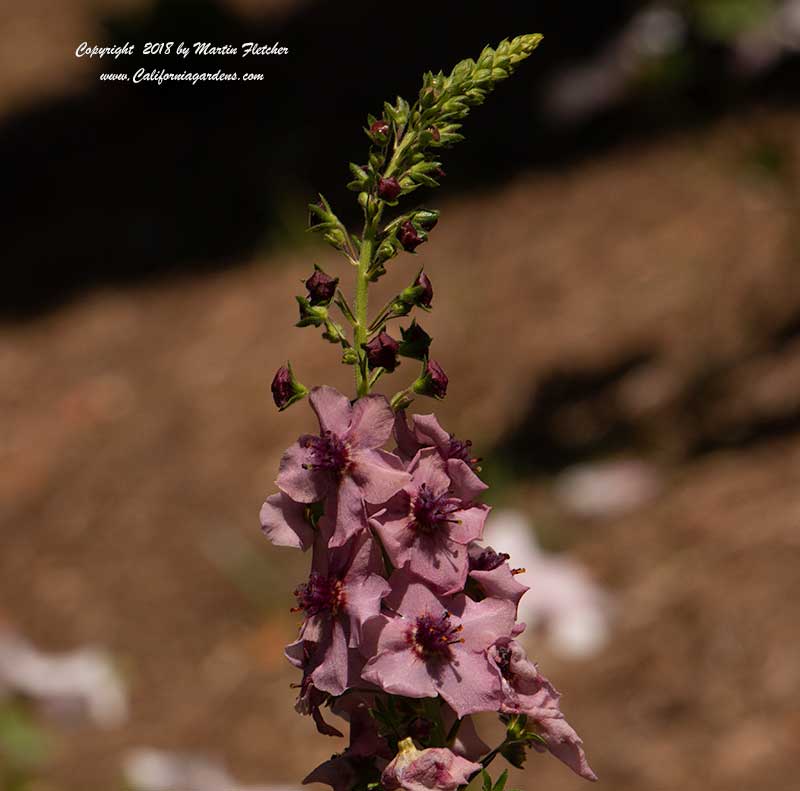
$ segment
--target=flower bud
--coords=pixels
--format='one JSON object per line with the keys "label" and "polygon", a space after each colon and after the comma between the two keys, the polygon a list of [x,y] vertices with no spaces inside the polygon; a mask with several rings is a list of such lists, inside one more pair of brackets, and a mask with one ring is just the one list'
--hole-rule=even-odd
{"label": "flower bud", "polygon": [[393,201],[397,199],[402,190],[401,186],[397,179],[393,177],[381,178],[378,183],[378,195],[382,200],[389,201]]}
{"label": "flower bud", "polygon": [[444,398],[447,392],[448,378],[441,366],[436,361],[431,359],[426,362],[422,375],[413,383],[412,388],[415,393],[439,399]]}
{"label": "flower bud", "polygon": [[425,209],[416,212],[413,219],[415,224],[426,231],[431,231],[437,224],[439,216],[439,212],[436,210],[432,210]]}
{"label": "flower bud", "polygon": [[297,380],[294,375],[290,364],[288,362],[286,366],[281,366],[277,371],[274,377],[271,385],[271,389],[274,401],[279,410],[282,411],[292,404],[306,396],[309,390]]}
{"label": "flower bud", "polygon": [[401,328],[401,333],[402,339],[399,349],[399,355],[420,360],[425,360],[427,357],[432,338],[413,320],[411,324],[407,329]]}
{"label": "flower bud", "polygon": [[435,126],[431,126],[428,130],[432,137],[433,141],[439,142],[441,138],[440,130]]}
{"label": "flower bud", "polygon": [[430,280],[422,269],[421,269],[412,285],[403,290],[399,296],[400,301],[407,305],[420,307],[426,310],[430,309],[433,296],[433,288]]}
{"label": "flower bud", "polygon": [[411,220],[407,220],[400,225],[398,233],[398,239],[404,249],[408,252],[412,252],[421,244],[427,240],[427,236],[418,232]]}
{"label": "flower bud", "polygon": [[382,368],[389,373],[393,372],[399,363],[397,358],[400,344],[383,330],[377,336],[367,343],[361,346],[366,351],[368,366],[371,371],[377,368]]}
{"label": "flower bud", "polygon": [[424,271],[420,271],[415,281],[414,285],[419,291],[419,295],[417,298],[417,304],[422,307],[430,308],[433,296],[433,290],[431,281],[427,276]]}
{"label": "flower bud", "polygon": [[328,306],[334,297],[339,280],[328,275],[315,265],[315,270],[311,276],[305,281],[305,285],[308,291],[308,300],[312,306]]}
{"label": "flower bud", "polygon": [[369,133],[374,142],[381,145],[385,145],[389,139],[390,125],[383,119],[376,120],[370,127]]}
{"label": "flower bud", "polygon": [[395,791],[401,789],[405,791],[453,791],[460,786],[466,786],[472,777],[482,769],[481,764],[469,761],[446,748],[429,748],[421,750],[417,749],[411,738],[407,737],[398,743],[396,755],[385,768],[381,776],[381,786],[388,791]]}

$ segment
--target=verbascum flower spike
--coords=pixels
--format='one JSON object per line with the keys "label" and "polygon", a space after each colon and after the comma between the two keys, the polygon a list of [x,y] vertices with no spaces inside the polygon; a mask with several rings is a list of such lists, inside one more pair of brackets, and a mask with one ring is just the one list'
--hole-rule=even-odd
{"label": "verbascum flower spike", "polygon": [[[368,287],[426,242],[440,217],[436,209],[412,208],[383,217],[417,188],[437,186],[444,175],[439,152],[460,140],[461,121],[534,50],[542,37],[527,34],[484,49],[477,59],[459,62],[449,75],[426,73],[418,99],[384,104],[379,117],[369,115],[365,129],[370,148],[364,164],[350,163],[351,182],[364,216],[360,235],[349,232],[324,197],[309,206],[313,229],[346,258],[356,278],[350,301],[340,287],[340,278],[316,267],[304,282],[306,294],[298,297],[299,325],[322,328],[324,339],[341,346],[341,361],[355,369],[354,398],[327,386],[308,388],[297,380],[289,363],[280,366],[271,384],[275,404],[282,410],[308,395],[319,431],[303,434],[282,455],[275,485],[260,511],[261,532],[276,546],[310,551],[311,568],[286,605],[298,618],[297,638],[285,648],[286,658],[300,673],[296,711],[311,717],[320,734],[340,737],[349,726],[348,746],[308,774],[305,781],[326,783],[336,791],[455,791],[463,788],[504,791],[506,772],[493,783],[486,770],[497,755],[520,767],[531,750],[551,753],[583,778],[595,780],[578,735],[560,711],[560,694],[527,657],[518,640],[526,625],[517,622],[519,601],[527,591],[509,554],[481,544],[490,508],[481,501],[487,487],[471,443],[444,430],[434,414],[405,414],[417,396],[444,399],[450,383],[443,367],[430,356],[431,336],[413,319],[395,333],[390,322],[433,307],[434,287],[423,268],[370,319]],[[400,357],[418,360],[422,370],[389,400],[372,389],[400,367]],[[494,713],[503,727],[503,739],[492,748],[480,736],[472,715]],[[437,302],[441,300],[441,278],[437,274]],[[343,720],[331,725],[327,712]]]}

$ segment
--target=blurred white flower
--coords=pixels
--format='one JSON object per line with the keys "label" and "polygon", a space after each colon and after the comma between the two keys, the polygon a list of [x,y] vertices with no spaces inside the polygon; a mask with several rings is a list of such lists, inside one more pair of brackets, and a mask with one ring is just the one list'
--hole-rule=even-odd
{"label": "blurred white flower", "polygon": [[633,510],[654,498],[661,490],[661,479],[655,468],[644,461],[630,459],[598,463],[576,465],[565,470],[558,477],[555,484],[555,493],[562,506],[576,515],[591,518],[620,516]]}
{"label": "blurred white flower", "polygon": [[575,560],[541,551],[533,528],[523,515],[514,511],[493,512],[488,521],[484,536],[484,543],[493,547],[495,551],[509,553],[511,567],[524,567],[526,571],[515,578],[531,588],[520,600],[519,619],[527,624],[530,630],[542,630],[553,652],[569,658],[587,658],[599,652],[608,641],[610,626],[610,604],[608,595],[593,582],[584,568]]}
{"label": "blurred white flower", "polygon": [[84,716],[97,726],[104,728],[116,727],[126,721],[128,710],[126,691],[108,656],[102,651],[92,648],[84,648],[64,654],[46,654],[39,651],[19,635],[7,628],[0,628],[0,695],[14,693],[29,697],[55,714]]}
{"label": "blurred white flower", "polygon": [[125,760],[124,769],[126,781],[134,791],[297,791],[289,786],[271,786],[267,785],[249,786],[238,784],[223,766],[202,755],[174,753],[147,748],[140,748],[129,752]]}

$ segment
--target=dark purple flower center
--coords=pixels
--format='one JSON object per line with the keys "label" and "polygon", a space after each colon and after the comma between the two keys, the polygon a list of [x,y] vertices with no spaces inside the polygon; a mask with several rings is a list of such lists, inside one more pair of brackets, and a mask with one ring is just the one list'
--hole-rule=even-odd
{"label": "dark purple flower center", "polygon": [[336,435],[329,431],[325,431],[319,436],[307,436],[302,439],[302,446],[309,449],[309,461],[303,465],[305,469],[328,471],[338,476],[346,471],[350,463],[349,447],[346,442]]}
{"label": "dark purple flower center", "polygon": [[474,467],[482,460],[472,456],[472,444],[471,440],[464,441],[457,439],[454,435],[450,435],[449,442],[445,449],[444,455],[446,459],[458,459],[462,460],[472,467]]}
{"label": "dark purple flower center", "polygon": [[320,613],[329,612],[334,616],[345,606],[345,597],[342,579],[335,577],[327,577],[316,572],[312,572],[307,583],[300,585],[295,589],[294,594],[297,599],[297,607],[293,608],[292,612],[304,611],[308,617],[314,616]]}
{"label": "dark purple flower center", "polygon": [[461,508],[460,501],[449,496],[447,491],[437,495],[423,482],[412,502],[411,511],[414,520],[413,527],[420,532],[430,534],[437,532],[440,528],[449,523],[457,523],[459,520],[453,518],[453,514]]}
{"label": "dark purple flower center", "polygon": [[507,553],[497,553],[491,547],[487,547],[476,557],[470,557],[469,562],[469,566],[470,570],[481,571],[491,571],[496,569],[505,563],[510,557]]}
{"label": "dark purple flower center", "polygon": [[452,655],[451,645],[463,642],[463,638],[457,636],[463,629],[462,625],[452,626],[450,614],[445,611],[441,616],[434,616],[427,613],[417,617],[415,623],[408,631],[406,637],[408,643],[414,652],[422,659],[449,659]]}

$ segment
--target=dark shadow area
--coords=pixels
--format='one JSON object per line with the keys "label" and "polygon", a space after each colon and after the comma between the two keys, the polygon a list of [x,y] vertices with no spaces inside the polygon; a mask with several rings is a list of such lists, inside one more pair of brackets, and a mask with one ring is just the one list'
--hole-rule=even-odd
{"label": "dark shadow area", "polygon": [[553,472],[591,456],[607,454],[635,444],[638,431],[635,421],[625,413],[615,396],[616,388],[625,377],[654,360],[653,353],[642,351],[629,354],[607,366],[592,369],[585,366],[555,370],[540,379],[525,417],[497,443],[498,452],[504,462],[520,476],[534,472]]}
{"label": "dark shadow area", "polygon": [[478,53],[483,45],[525,31],[543,31],[547,40],[530,63],[467,121],[467,141],[445,156],[447,193],[495,184],[528,168],[552,168],[633,139],[704,121],[746,101],[796,96],[796,64],[770,76],[769,86],[735,87],[727,77],[724,52],[701,41],[692,43],[693,78],[656,92],[646,92],[569,129],[550,125],[541,110],[542,90],[565,64],[586,59],[601,50],[640,5],[636,2],[495,4],[489,14],[482,4],[440,4],[401,13],[393,4],[318,2],[299,6],[297,12],[276,22],[244,20],[216,1],[160,0],[149,14],[105,21],[106,44],[149,41],[280,42],[290,48],[289,56],[245,59],[225,57],[143,58],[96,63],[97,71],[123,68],[264,71],[263,83],[177,84],[113,84],[95,81],[80,95],[48,101],[7,121],[0,131],[0,163],[11,199],[3,218],[6,267],[0,314],[20,317],[33,314],[97,284],[134,282],[158,274],[226,267],[301,225],[304,201],[323,191],[349,222],[358,222],[357,204],[345,189],[348,160],[361,161],[368,147],[361,130],[367,111],[378,112],[384,100],[398,94],[414,96],[425,69],[448,69],[461,58]]}

